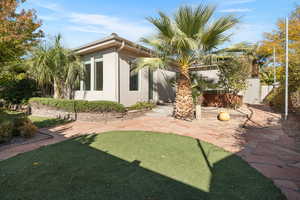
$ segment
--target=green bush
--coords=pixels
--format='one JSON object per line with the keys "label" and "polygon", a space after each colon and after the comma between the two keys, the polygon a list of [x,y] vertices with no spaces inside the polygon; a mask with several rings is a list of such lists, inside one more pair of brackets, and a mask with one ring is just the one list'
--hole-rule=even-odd
{"label": "green bush", "polygon": [[29,138],[34,136],[35,135],[37,131],[37,127],[31,122],[31,120],[24,116],[17,116],[19,117],[12,118],[0,119],[0,143],[8,142],[10,140],[15,136],[20,136],[25,138]]}
{"label": "green bush", "polygon": [[2,99],[6,102],[10,104],[18,104],[26,102],[30,97],[36,96],[37,90],[37,86],[36,82],[32,79],[29,78],[25,75],[21,74],[14,78],[5,76],[5,74],[1,74],[0,77],[0,99]]}
{"label": "green bush", "polygon": [[13,121],[5,120],[1,122],[0,123],[0,143],[8,142],[13,136],[14,129],[14,125]]}
{"label": "green bush", "polygon": [[154,103],[146,102],[137,102],[137,103],[129,107],[128,106],[128,110],[138,110],[149,109],[153,109],[156,105]]}
{"label": "green bush", "polygon": [[74,100],[59,99],[47,98],[32,98],[28,101],[30,105],[40,105],[47,106],[63,110],[70,112],[125,112],[126,110],[124,106],[123,105],[116,102],[108,101],[94,101]]}
{"label": "green bush", "polygon": [[269,95],[264,99],[264,103],[268,104],[276,110],[279,111],[283,111],[284,109],[284,101],[285,103],[284,96],[284,89],[280,87],[279,88],[273,89]]}

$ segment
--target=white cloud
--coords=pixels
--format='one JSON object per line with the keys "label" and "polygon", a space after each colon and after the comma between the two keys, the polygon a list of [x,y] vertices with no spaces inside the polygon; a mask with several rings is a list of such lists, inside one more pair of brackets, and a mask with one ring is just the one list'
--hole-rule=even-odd
{"label": "white cloud", "polygon": [[80,32],[95,33],[106,35],[110,34],[108,33],[110,32],[107,32],[98,27],[89,25],[85,26],[80,26],[73,25],[65,27],[69,30],[80,31]]}
{"label": "white cloud", "polygon": [[45,21],[56,21],[61,19],[61,17],[56,15],[39,15],[39,18]]}
{"label": "white cloud", "polygon": [[246,8],[238,8],[234,9],[225,9],[219,11],[221,12],[226,13],[230,13],[245,12],[250,12],[253,10]]}
{"label": "white cloud", "polygon": [[[149,34],[152,30],[153,29],[149,27],[142,23],[127,21],[126,20],[111,16],[98,14],[73,13],[72,13],[68,16],[70,21],[71,22],[75,24],[76,24],[76,29],[77,31],[88,32],[110,33],[115,32],[121,35],[130,39],[136,40],[142,36]],[[74,30],[75,27],[71,28]]]}
{"label": "white cloud", "polygon": [[56,12],[62,12],[64,11],[63,7],[59,4],[55,3],[51,3],[47,2],[44,0],[45,1],[37,0],[29,0],[28,2],[33,4],[39,7],[43,8]]}
{"label": "white cloud", "polygon": [[238,4],[242,4],[254,2],[257,0],[234,0],[232,1],[226,1],[225,4],[231,5]]}

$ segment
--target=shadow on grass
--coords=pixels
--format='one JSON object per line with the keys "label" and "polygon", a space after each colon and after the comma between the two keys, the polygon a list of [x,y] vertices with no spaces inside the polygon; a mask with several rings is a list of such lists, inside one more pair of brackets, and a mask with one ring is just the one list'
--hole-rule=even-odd
{"label": "shadow on grass", "polygon": [[46,118],[41,118],[31,117],[31,119],[35,125],[39,128],[49,128],[54,127],[60,125],[62,125],[72,122],[71,120],[58,119],[52,118],[54,119]]}
{"label": "shadow on grass", "polygon": [[[101,146],[102,138],[98,135],[90,135],[88,136],[83,136],[21,155],[5,161],[0,162],[0,195],[2,200],[21,199],[40,199],[41,196],[44,200],[56,199],[57,200],[66,200],[73,199],[82,200],[86,199],[93,200],[99,199],[112,200],[122,199],[127,200],[215,200],[221,199],[226,200],[244,199],[245,200],[265,200],[269,199],[276,200],[285,199],[273,184],[254,169],[250,167],[238,157],[233,155],[226,157],[219,158],[214,164],[210,164],[209,158],[212,153],[217,151],[217,149],[208,145],[203,146],[199,140],[198,145],[199,154],[196,153],[195,162],[198,162],[197,157],[201,160],[205,159],[198,168],[206,169],[206,163],[211,171],[211,177],[208,182],[209,190],[205,190],[198,185],[194,185],[189,181],[191,177],[184,180],[177,178],[182,177],[175,174],[171,177],[168,170],[157,172],[143,166],[143,162],[149,158],[140,160],[130,156],[131,159],[126,159],[110,148],[95,148],[95,144]],[[190,174],[189,170],[199,171],[190,166],[185,166],[185,171],[176,171],[176,173],[186,174]],[[200,182],[206,178],[194,172],[192,179]],[[197,149],[197,142],[192,139],[190,143]],[[175,164],[174,166],[167,166],[170,171],[177,168]],[[163,162],[167,162],[164,160],[157,160],[157,164]]]}

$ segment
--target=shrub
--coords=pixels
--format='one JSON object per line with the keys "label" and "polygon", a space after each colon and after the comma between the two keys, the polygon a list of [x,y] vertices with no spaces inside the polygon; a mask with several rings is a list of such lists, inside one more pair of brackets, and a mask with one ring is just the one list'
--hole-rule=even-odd
{"label": "shrub", "polygon": [[284,89],[280,87],[279,88],[273,89],[269,95],[264,99],[264,103],[268,104],[276,110],[279,111],[283,111],[284,109],[284,101],[285,103],[284,96]]}
{"label": "shrub", "polygon": [[128,110],[136,110],[149,109],[153,109],[156,105],[154,103],[146,102],[137,102],[137,103],[129,107],[128,106]]}
{"label": "shrub", "polygon": [[40,105],[47,106],[63,110],[70,112],[125,112],[126,110],[124,106],[123,105],[116,102],[108,101],[94,101],[74,100],[59,99],[47,98],[32,98],[29,100],[29,104],[34,105]]}
{"label": "shrub", "polygon": [[19,124],[18,129],[19,134],[20,136],[25,138],[29,138],[33,137],[36,133],[38,129],[37,128],[28,118],[23,118]]}
{"label": "shrub", "polygon": [[1,122],[0,123],[0,143],[8,142],[13,136],[14,128],[14,126],[13,121],[6,120]]}
{"label": "shrub", "polygon": [[37,128],[27,117],[23,116],[19,116],[14,118],[9,118],[1,119],[0,122],[0,143],[8,142],[10,140],[15,136],[20,136],[25,138],[29,138],[34,136],[36,134],[37,130]]}
{"label": "shrub", "polygon": [[0,75],[0,98],[6,101],[7,103],[12,104],[18,104],[26,102],[29,98],[33,97],[37,91],[37,89],[36,82],[32,79],[29,78],[25,75],[21,74],[16,77],[12,78],[13,77],[6,77],[4,74]]}

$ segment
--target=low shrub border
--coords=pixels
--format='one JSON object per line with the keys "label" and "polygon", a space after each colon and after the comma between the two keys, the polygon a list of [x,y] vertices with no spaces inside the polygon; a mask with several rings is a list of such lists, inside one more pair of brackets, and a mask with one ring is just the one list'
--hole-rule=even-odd
{"label": "low shrub border", "polygon": [[115,102],[107,101],[95,101],[73,100],[58,99],[48,98],[33,98],[29,100],[32,116],[56,118],[68,120],[74,120],[95,122],[108,121],[120,119],[130,119],[138,117],[143,115],[146,111],[151,109],[155,106],[153,103],[141,102],[127,108],[126,108],[121,104]]}
{"label": "low shrub border", "polygon": [[146,102],[137,102],[137,103],[127,108],[129,111],[134,110],[149,110],[153,109],[156,105],[154,103]]}
{"label": "low shrub border", "polygon": [[74,100],[56,99],[50,98],[32,98],[28,101],[30,105],[45,106],[55,108],[60,110],[64,110],[64,111],[77,113],[78,112],[91,112],[96,113],[113,112],[124,113],[126,110],[124,106],[123,105],[116,102],[108,101],[94,101]]}

